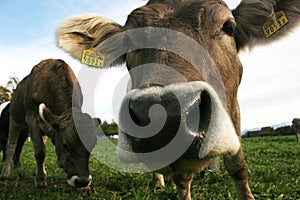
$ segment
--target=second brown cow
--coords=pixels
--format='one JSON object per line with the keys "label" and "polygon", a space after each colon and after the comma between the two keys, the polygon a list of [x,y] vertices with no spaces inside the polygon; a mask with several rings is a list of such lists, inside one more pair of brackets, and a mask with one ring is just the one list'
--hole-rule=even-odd
{"label": "second brown cow", "polygon": [[92,178],[90,174],[88,165],[90,153],[96,142],[96,129],[98,124],[98,120],[92,118],[87,114],[81,111],[83,100],[80,86],[71,68],[63,60],[47,59],[34,66],[30,74],[21,81],[14,92],[11,102],[10,109],[10,126],[6,157],[5,163],[2,170],[1,179],[7,179],[10,175],[10,163],[16,147],[19,134],[22,130],[28,130],[34,147],[34,154],[36,161],[36,177],[35,179],[36,187],[46,187],[46,173],[44,165],[44,161],[46,153],[46,148],[42,138],[43,135],[48,135],[55,146],[58,165],[66,171],[67,175],[67,182],[71,185],[79,188],[88,186],[91,182]]}

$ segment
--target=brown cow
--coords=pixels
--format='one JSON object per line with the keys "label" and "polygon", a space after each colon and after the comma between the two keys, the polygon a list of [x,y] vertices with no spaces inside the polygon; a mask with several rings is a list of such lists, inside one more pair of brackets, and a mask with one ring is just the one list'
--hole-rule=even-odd
{"label": "brown cow", "polygon": [[300,119],[298,118],[294,118],[292,122],[292,126],[294,130],[296,137],[297,141],[300,142]]}
{"label": "brown cow", "polygon": [[10,123],[9,136],[7,148],[6,160],[2,170],[1,179],[7,179],[10,175],[10,163],[15,150],[18,137],[21,130],[29,130],[30,136],[32,140],[36,162],[36,187],[47,187],[44,163],[46,148],[42,138],[43,135],[48,135],[55,146],[58,165],[66,171],[67,175],[67,182],[71,185],[77,187],[85,187],[89,185],[91,181],[91,176],[88,168],[88,164],[90,153],[96,141],[96,136],[95,132],[97,124],[88,114],[82,113],[81,108],[83,99],[80,86],[71,68],[62,60],[47,59],[34,66],[30,74],[19,83],[12,98],[10,108]]}
{"label": "brown cow", "polygon": [[[240,128],[240,115],[237,97],[238,87],[242,77],[242,65],[238,57],[238,52],[245,48],[269,43],[283,37],[298,24],[300,15],[300,0],[244,0],[234,10],[230,10],[222,0],[149,0],[146,5],[135,10],[129,15],[126,24],[122,26],[102,16],[92,15],[78,16],[65,21],[57,30],[58,46],[68,52],[74,57],[91,66],[112,66],[126,62],[131,78],[131,89],[125,97],[120,108],[118,155],[120,159],[126,162],[144,162],[147,171],[158,171],[170,174],[177,187],[180,199],[190,199],[190,187],[194,173],[205,168],[212,158],[223,155],[226,168],[235,183],[238,199],[254,199],[248,184],[247,166],[245,162],[241,145]],[[156,176],[158,182],[162,177]]]}

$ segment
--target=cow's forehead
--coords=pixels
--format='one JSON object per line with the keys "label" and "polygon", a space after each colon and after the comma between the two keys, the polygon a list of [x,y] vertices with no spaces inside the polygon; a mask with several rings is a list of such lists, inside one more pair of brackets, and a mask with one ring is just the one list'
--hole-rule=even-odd
{"label": "cow's forehead", "polygon": [[217,3],[225,5],[227,4],[222,0],[149,0],[147,4],[159,3],[164,4],[170,5],[176,7],[177,5],[177,7],[184,4],[189,3],[193,2],[191,3],[197,2],[202,4],[213,3]]}
{"label": "cow's forehead", "polygon": [[178,30],[183,29],[191,31],[194,27],[195,28],[203,27],[203,29],[212,29],[223,24],[227,20],[233,17],[231,11],[227,6],[222,0],[204,0],[174,1],[162,1],[157,0],[153,1],[149,1],[146,5],[136,9],[129,15],[124,29],[126,30],[134,28],[151,26],[169,28]]}

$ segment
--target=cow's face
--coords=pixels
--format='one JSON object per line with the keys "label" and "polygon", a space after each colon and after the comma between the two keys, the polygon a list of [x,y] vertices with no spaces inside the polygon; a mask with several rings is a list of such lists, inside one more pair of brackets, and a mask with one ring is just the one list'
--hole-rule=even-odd
{"label": "cow's face", "polygon": [[[131,89],[125,97],[121,105],[119,122],[120,132],[120,140],[118,144],[118,152],[121,159],[133,162],[137,161],[146,162],[150,169],[157,169],[171,164],[171,169],[176,169],[176,163],[183,163],[187,160],[204,161],[208,158],[224,154],[238,154],[242,157],[239,135],[240,129],[239,107],[237,101],[237,91],[242,75],[242,66],[237,56],[238,51],[243,48],[271,42],[285,35],[286,31],[295,27],[299,20],[299,11],[294,0],[282,1],[269,1],[243,0],[232,12],[222,0],[150,0],[146,5],[133,11],[129,16],[124,27],[104,17],[87,15],[72,18],[63,23],[57,31],[58,45],[79,60],[84,60],[84,51],[93,48],[104,56],[105,60],[104,65],[114,65],[125,62],[131,76]],[[275,31],[273,25],[276,15],[281,16],[280,21],[282,27]],[[284,18],[282,12],[286,15],[288,19]]]}
{"label": "cow's face", "polygon": [[[199,81],[222,81],[226,89],[228,84],[225,80],[235,85],[229,90],[236,91],[241,75],[241,65],[237,56],[237,50],[235,45],[235,41],[233,36],[236,28],[236,23],[232,13],[227,7],[223,1],[196,1],[177,8],[175,4],[171,10],[170,5],[158,4],[150,4],[135,10],[129,16],[124,28],[125,31],[123,41],[123,45],[130,50],[126,55],[126,63],[129,71],[131,72],[133,88],[146,87],[157,82],[165,85],[184,82]],[[214,78],[223,78],[223,80],[210,80]],[[212,73],[211,77],[207,77],[209,76],[203,72]],[[224,73],[224,71],[230,71],[230,75]],[[159,67],[151,64],[164,65]],[[172,71],[179,74],[176,77]],[[142,69],[133,69],[139,67]]]}
{"label": "cow's face", "polygon": [[[127,65],[132,81],[132,89],[126,96],[120,111],[120,127],[121,139],[119,145],[119,156],[124,159],[130,159],[130,155],[137,154],[138,159],[148,154],[149,158],[141,158],[141,160],[155,160],[160,162],[169,158],[169,165],[178,159],[204,159],[226,153],[235,154],[240,146],[236,131],[237,127],[233,127],[234,117],[238,111],[236,99],[237,90],[241,77],[242,66],[237,56],[237,51],[233,35],[236,27],[236,23],[232,13],[222,1],[197,1],[178,8],[171,9],[166,5],[149,4],[132,12],[129,17],[124,28],[127,32],[123,40],[132,51],[126,54]],[[161,152],[160,155],[152,152]],[[133,152],[129,154],[124,151]]]}
{"label": "cow's face", "polygon": [[96,136],[94,131],[96,128],[96,120],[94,120],[88,115],[76,110],[70,110],[66,112],[59,116],[54,115],[49,109],[44,106],[40,106],[40,115],[44,121],[48,123],[52,128],[52,132],[50,136],[54,144],[56,149],[57,159],[58,166],[64,169],[67,174],[67,182],[71,185],[77,187],[85,187],[89,185],[92,178],[89,172],[88,165],[91,150],[95,144],[96,140]]}

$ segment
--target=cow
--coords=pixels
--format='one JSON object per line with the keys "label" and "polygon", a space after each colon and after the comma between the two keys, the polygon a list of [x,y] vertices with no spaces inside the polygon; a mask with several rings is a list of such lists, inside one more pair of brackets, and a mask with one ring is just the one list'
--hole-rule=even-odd
{"label": "cow", "polygon": [[90,153],[96,142],[96,129],[98,125],[98,121],[92,118],[87,114],[82,112],[81,107],[83,102],[83,98],[80,86],[73,71],[63,60],[55,59],[45,59],[33,67],[29,75],[24,78],[18,85],[11,100],[10,109],[10,123],[6,157],[2,170],[1,178],[5,180],[10,177],[10,163],[17,144],[18,135],[21,130],[28,130],[33,144],[34,154],[36,162],[36,168],[35,185],[38,189],[47,187],[46,174],[44,163],[46,153],[46,149],[42,136],[46,135],[50,138],[55,147],[57,158],[57,163],[59,167],[63,168],[67,175],[67,180],[68,184],[77,188],[89,188],[92,178],[90,174],[88,165]]}
{"label": "cow", "polygon": [[[72,17],[61,23],[56,32],[58,46],[83,63],[95,67],[111,67],[126,63],[130,76],[130,89],[122,101],[119,113],[119,140],[117,148],[117,155],[121,161],[132,163],[143,163],[146,170],[170,174],[177,187],[179,199],[191,199],[190,190],[193,177],[196,172],[204,169],[209,165],[210,160],[219,156],[223,156],[226,169],[233,180],[236,188],[238,199],[255,199],[249,187],[247,168],[242,149],[240,132],[240,113],[237,95],[242,76],[242,65],[237,54],[244,49],[266,44],[273,42],[285,36],[298,25],[300,14],[300,0],[243,0],[236,8],[231,11],[223,0],[150,0],[143,6],[136,9],[130,13],[124,26],[100,15],[85,14]],[[161,174],[155,173],[158,184],[163,185]]]}
{"label": "cow", "polygon": [[294,118],[292,121],[292,127],[294,131],[296,136],[297,142],[300,142],[300,119],[298,118]]}
{"label": "cow", "polygon": [[[8,138],[9,130],[9,119],[10,115],[9,110],[10,106],[10,102],[6,102],[0,105],[0,151],[3,151],[3,157],[2,161],[5,162],[6,148]],[[17,145],[14,156],[13,157],[14,165],[15,167],[20,166],[20,155],[22,151],[23,146],[28,136],[27,132],[25,131],[21,131],[21,132],[18,139]]]}

